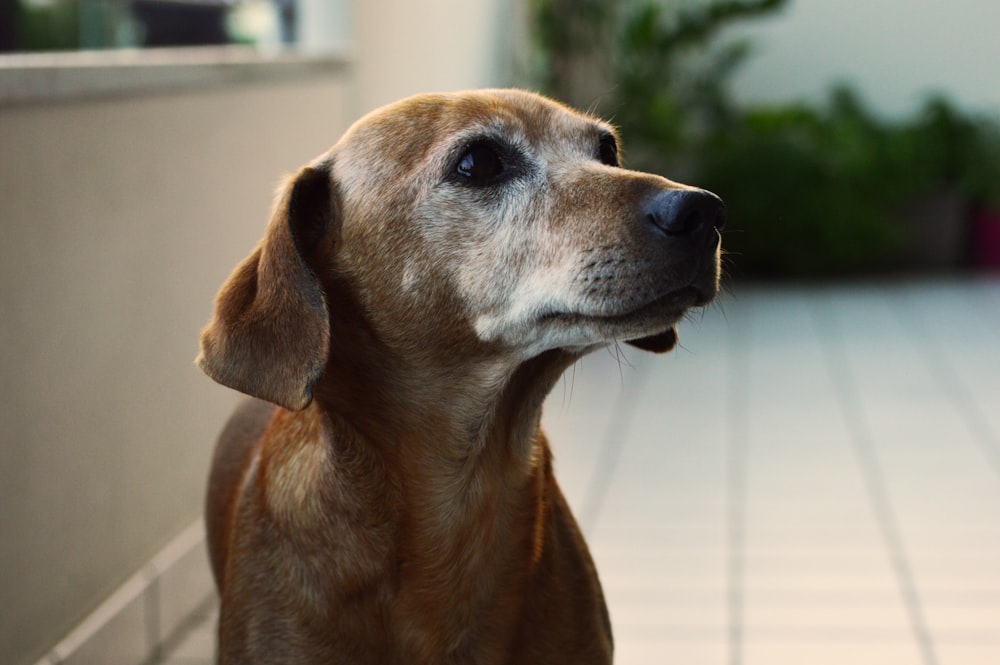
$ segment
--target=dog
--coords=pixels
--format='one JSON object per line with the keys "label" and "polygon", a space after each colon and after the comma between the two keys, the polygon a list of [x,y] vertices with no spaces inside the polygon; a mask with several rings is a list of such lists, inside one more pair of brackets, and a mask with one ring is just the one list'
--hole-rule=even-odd
{"label": "dog", "polygon": [[213,380],[252,396],[239,406],[219,437],[209,478],[206,517],[211,565],[220,594],[219,663],[388,664],[610,663],[614,651],[609,617],[592,558],[553,475],[551,450],[539,426],[543,400],[564,371],[589,351],[624,342],[655,353],[673,349],[677,324],[689,309],[707,305],[717,295],[724,205],[714,194],[620,166],[618,137],[611,125],[532,93],[514,89],[419,95],[374,111],[354,124],[334,146],[291,178],[278,198],[263,240],[220,289],[212,319],[202,333],[198,364]]}

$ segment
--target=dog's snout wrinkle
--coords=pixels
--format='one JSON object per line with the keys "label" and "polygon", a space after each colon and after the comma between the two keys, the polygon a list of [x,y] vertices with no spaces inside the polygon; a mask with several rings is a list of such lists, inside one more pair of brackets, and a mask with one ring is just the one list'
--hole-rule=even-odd
{"label": "dog's snout wrinkle", "polygon": [[667,190],[659,192],[649,200],[646,206],[645,217],[650,223],[668,236],[679,237],[704,234],[714,231],[720,231],[724,228],[726,220],[725,205],[719,197],[705,190]]}

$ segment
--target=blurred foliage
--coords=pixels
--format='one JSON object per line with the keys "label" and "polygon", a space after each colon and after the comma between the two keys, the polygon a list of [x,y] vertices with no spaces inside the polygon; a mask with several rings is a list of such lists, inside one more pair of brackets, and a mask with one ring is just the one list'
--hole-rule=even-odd
{"label": "blurred foliage", "polygon": [[646,136],[651,134],[657,149],[682,149],[687,142],[725,124],[734,113],[723,84],[750,53],[749,43],[738,40],[716,45],[720,32],[733,23],[773,12],[785,4],[788,0],[745,0],[714,2],[671,12],[659,3],[634,4],[624,15],[614,46],[612,66],[615,76],[617,106],[614,118],[626,136]]}
{"label": "blurred foliage", "polygon": [[[846,86],[835,86],[822,104],[742,108],[734,102],[727,86],[732,75],[753,51],[748,41],[722,39],[724,28],[779,11],[789,0],[693,0],[672,2],[645,0],[533,0],[537,42],[543,64],[541,80],[546,91],[575,105],[591,108],[617,122],[625,138],[629,165],[671,175],[718,192],[727,202],[730,222],[724,243],[741,273],[771,276],[823,276],[957,265],[962,256],[927,257],[935,252],[961,253],[962,248],[935,247],[944,224],[965,225],[964,212],[975,204],[1000,205],[1000,131],[994,119],[962,113],[941,96],[930,99],[912,118],[886,120],[871,112],[856,93]],[[610,96],[581,100],[564,87],[580,79],[567,76],[575,57],[587,53],[586,66],[593,66],[593,49],[606,50],[595,73]],[[910,217],[912,209],[937,196],[959,202],[953,219],[922,225]]]}
{"label": "blurred foliage", "polygon": [[19,51],[66,51],[80,48],[79,30],[80,16],[79,2],[59,0],[48,3],[26,3],[15,0],[2,0],[4,4],[4,15],[8,17],[13,28],[11,37],[10,50]]}
{"label": "blurred foliage", "polygon": [[867,158],[865,146],[874,128],[856,119],[825,116],[803,106],[746,112],[732,122],[728,131],[715,133],[707,139],[698,168],[698,183],[719,193],[727,202],[731,224],[725,239],[726,248],[735,254],[741,270],[765,275],[825,273],[860,269],[895,249],[900,239],[878,203],[882,197],[875,175],[879,167]]}
{"label": "blurred foliage", "polygon": [[[696,182],[725,197],[733,223],[725,243],[745,272],[771,276],[811,276],[959,267],[967,257],[969,238],[963,238],[974,205],[996,205],[1000,172],[1000,133],[994,120],[963,115],[943,98],[931,98],[912,119],[886,121],[871,113],[848,87],[836,87],[819,108],[802,105],[742,110],[723,130],[713,133],[700,143]],[[922,220],[921,206],[941,219]],[[951,210],[934,202],[954,200]]]}
{"label": "blurred foliage", "polygon": [[[628,142],[643,153],[646,145],[653,151],[631,157],[632,162],[658,161],[656,155],[676,154],[732,118],[735,112],[724,85],[731,74],[751,54],[750,44],[744,40],[719,41],[721,31],[742,21],[778,11],[790,0],[688,0],[684,3],[629,0],[532,0],[538,67],[537,77],[546,92],[575,106],[587,108],[612,118],[625,135],[634,139]],[[603,79],[598,98],[586,98],[578,89],[581,79]],[[574,60],[587,70],[580,76],[571,76]]]}

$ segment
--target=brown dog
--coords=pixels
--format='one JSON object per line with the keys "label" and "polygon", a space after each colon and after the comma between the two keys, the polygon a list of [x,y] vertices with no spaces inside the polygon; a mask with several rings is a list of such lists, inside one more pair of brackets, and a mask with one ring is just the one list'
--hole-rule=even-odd
{"label": "brown dog", "polygon": [[646,350],[667,351],[676,343],[675,325],[690,307],[707,304],[717,292],[723,206],[717,196],[658,177],[619,168],[617,136],[610,126],[530,93],[508,90],[411,97],[359,120],[333,148],[294,176],[277,204],[265,238],[222,287],[213,319],[203,333],[199,364],[214,380],[259,398],[241,405],[219,440],[210,481],[207,515],[212,566],[221,594],[220,663],[366,664],[608,663],[612,657],[611,631],[602,592],[585,543],[553,477],[550,449],[538,426],[543,399],[566,368],[589,351],[624,340]]}

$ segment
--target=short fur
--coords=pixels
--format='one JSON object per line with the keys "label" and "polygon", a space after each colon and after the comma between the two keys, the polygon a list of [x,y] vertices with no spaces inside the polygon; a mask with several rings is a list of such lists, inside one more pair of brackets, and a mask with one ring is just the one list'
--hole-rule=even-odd
{"label": "short fur", "polygon": [[[624,340],[653,351],[668,351],[676,341],[675,325],[688,308],[708,303],[717,293],[722,205],[714,195],[617,166],[617,138],[611,126],[528,92],[495,90],[412,97],[364,117],[330,150],[289,180],[262,241],[221,288],[213,319],[203,332],[199,364],[213,379],[257,398],[240,406],[218,441],[209,484],[207,518],[212,567],[220,592],[219,663],[388,664],[610,663],[612,656],[611,628],[598,579],[585,543],[553,476],[551,451],[539,427],[542,401],[566,368],[589,351]],[[503,167],[495,179],[471,178],[461,164],[475,146],[486,146]]]}

